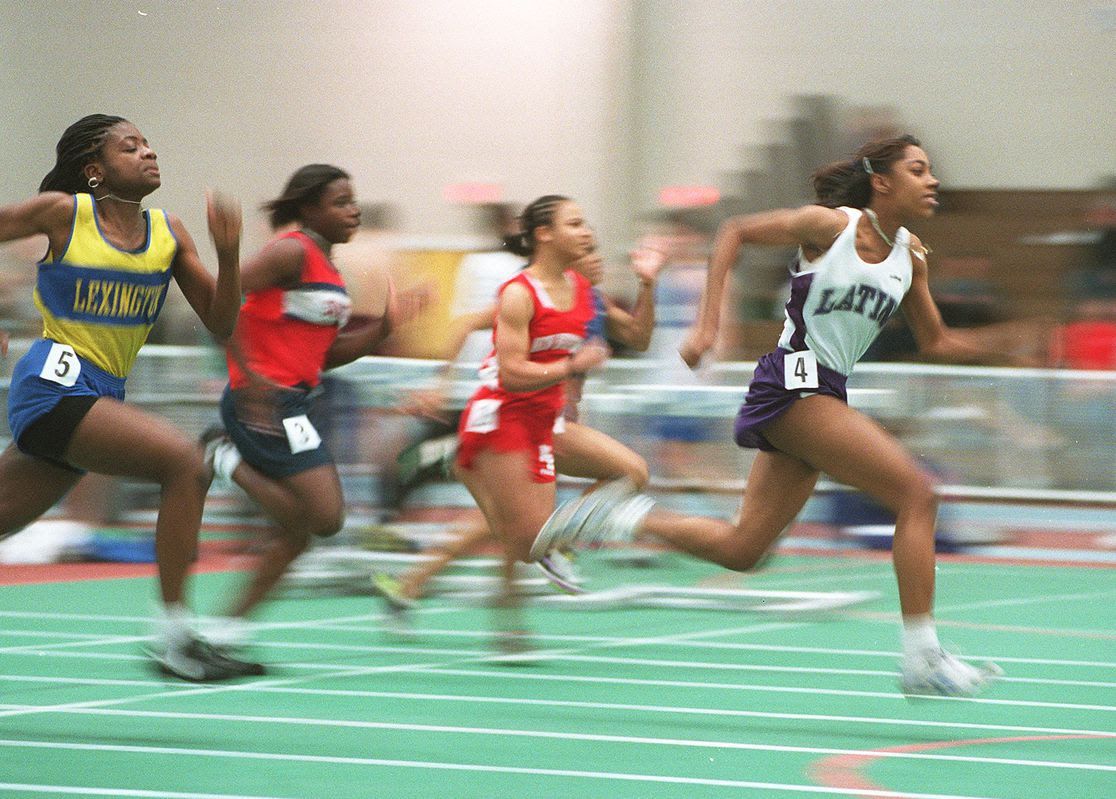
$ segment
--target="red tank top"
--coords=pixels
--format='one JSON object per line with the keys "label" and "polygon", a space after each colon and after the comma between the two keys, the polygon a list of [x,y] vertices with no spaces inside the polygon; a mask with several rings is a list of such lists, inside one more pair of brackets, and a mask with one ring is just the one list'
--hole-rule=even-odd
{"label": "red tank top", "polygon": [[[284,386],[315,386],[319,383],[327,352],[350,315],[351,305],[343,279],[317,244],[306,234],[295,230],[278,238],[294,238],[303,247],[303,265],[298,285],[292,288],[272,287],[249,293],[241,309],[235,335],[241,351],[250,369]],[[235,389],[247,385],[247,378],[230,354],[227,359],[231,387]]]}
{"label": "red tank top", "polygon": [[[540,283],[526,272],[522,272],[501,286],[500,294],[512,283],[519,283],[527,288],[533,300],[534,312],[528,328],[530,341],[528,358],[531,362],[544,363],[554,362],[568,356],[583,344],[588,336],[588,327],[596,312],[591,286],[588,280],[574,270],[566,270],[565,277],[574,287],[574,302],[569,310],[558,310]],[[558,412],[565,404],[563,383],[530,392],[508,392],[499,383],[499,366],[495,348],[481,364],[479,374],[484,382],[473,398],[501,398],[504,406],[526,404]],[[494,323],[492,336],[495,341],[496,327]]]}

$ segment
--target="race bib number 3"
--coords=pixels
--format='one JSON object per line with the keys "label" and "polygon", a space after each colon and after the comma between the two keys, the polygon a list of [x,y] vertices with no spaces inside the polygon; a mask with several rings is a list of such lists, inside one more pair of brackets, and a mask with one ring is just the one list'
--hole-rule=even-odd
{"label": "race bib number 3", "polygon": [[51,346],[39,376],[43,379],[68,387],[74,386],[80,374],[81,366],[77,355],[71,346],[54,342]]}
{"label": "race bib number 3", "polygon": [[292,454],[298,453],[315,449],[321,445],[321,437],[305,414],[282,419]]}
{"label": "race bib number 3", "polygon": [[818,388],[818,374],[816,356],[809,350],[787,353],[784,362],[784,387],[789,390],[798,389],[809,389]]}

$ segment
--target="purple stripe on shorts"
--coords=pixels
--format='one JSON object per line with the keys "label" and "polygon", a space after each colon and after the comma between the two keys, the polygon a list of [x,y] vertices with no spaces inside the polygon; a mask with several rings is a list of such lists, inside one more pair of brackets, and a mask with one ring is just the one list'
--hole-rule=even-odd
{"label": "purple stripe on shorts", "polygon": [[794,351],[800,351],[806,349],[806,327],[804,319],[804,307],[813,278],[813,273],[793,275],[791,279],[792,287],[791,294],[786,304],[786,311],[794,326],[794,330],[790,343]]}

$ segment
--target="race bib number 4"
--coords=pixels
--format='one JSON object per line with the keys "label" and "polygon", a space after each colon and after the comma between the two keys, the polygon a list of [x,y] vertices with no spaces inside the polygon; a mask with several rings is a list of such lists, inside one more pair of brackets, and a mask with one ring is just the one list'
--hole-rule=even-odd
{"label": "race bib number 4", "polygon": [[313,425],[305,414],[282,419],[292,454],[317,449],[321,444],[321,438]]}
{"label": "race bib number 4", "polygon": [[80,374],[81,366],[77,355],[71,346],[54,342],[51,346],[39,376],[43,379],[68,387],[74,386]]}
{"label": "race bib number 4", "polygon": [[818,374],[816,356],[809,350],[787,353],[784,362],[784,387],[789,390],[798,389],[809,389],[818,388]]}

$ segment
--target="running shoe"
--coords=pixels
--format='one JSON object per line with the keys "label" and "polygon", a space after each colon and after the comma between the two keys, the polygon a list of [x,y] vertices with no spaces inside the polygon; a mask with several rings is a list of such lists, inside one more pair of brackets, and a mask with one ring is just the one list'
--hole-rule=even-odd
{"label": "running shoe", "polygon": [[584,581],[571,556],[559,550],[551,550],[545,554],[537,561],[537,565],[549,581],[563,591],[572,594],[580,594],[585,592],[583,585]]}
{"label": "running shoe", "polygon": [[900,682],[903,693],[909,696],[971,697],[977,694],[990,683],[1003,674],[1002,669],[991,663],[974,666],[941,649],[936,649],[919,656],[906,658],[902,664]]}
{"label": "running shoe", "polygon": [[654,503],[649,497],[637,493],[634,485],[627,477],[612,481],[596,490],[564,503],[556,509],[542,526],[530,550],[530,559],[536,562],[552,550],[567,548],[576,543],[580,545],[598,545],[611,542],[626,542],[632,539],[637,527]]}
{"label": "running shoe", "polygon": [[385,573],[375,573],[372,578],[372,588],[384,600],[385,610],[385,626],[396,632],[406,632],[410,630],[412,612],[417,604],[415,600],[405,595],[402,590],[402,584],[398,578],[393,575]]}
{"label": "running shoe", "polygon": [[[235,446],[228,437],[224,428],[218,425],[213,425],[206,429],[199,438],[199,444],[202,449],[203,461],[206,471],[207,483],[211,484],[215,476],[218,476],[217,460],[230,450],[235,451]],[[221,474],[222,479],[228,482],[231,478],[227,475]]]}
{"label": "running shoe", "polygon": [[212,682],[248,676],[263,676],[267,670],[262,664],[237,658],[226,650],[214,646],[199,638],[191,637],[178,646],[161,648],[151,647],[146,652],[162,674],[191,682]]}

